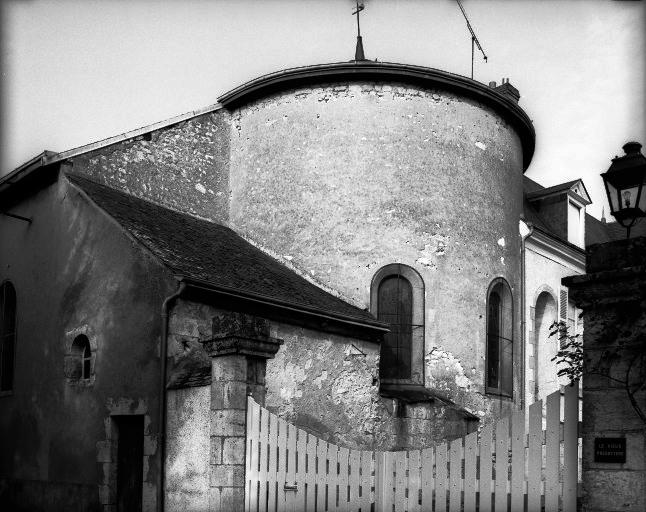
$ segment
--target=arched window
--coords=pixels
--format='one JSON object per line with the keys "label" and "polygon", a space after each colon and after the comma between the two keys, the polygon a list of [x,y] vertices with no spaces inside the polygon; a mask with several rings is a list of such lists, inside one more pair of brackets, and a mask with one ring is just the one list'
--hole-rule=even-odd
{"label": "arched window", "polygon": [[380,378],[382,383],[392,383],[423,384],[424,318],[424,287],[422,278],[414,269],[402,264],[392,264],[381,268],[373,278],[371,288],[371,310],[378,319],[390,325],[390,332],[384,335],[380,351]]}
{"label": "arched window", "polygon": [[501,395],[512,397],[513,392],[513,307],[510,287],[504,279],[498,278],[490,285],[487,298],[487,328],[486,351],[486,393]]}
{"label": "arched window", "polygon": [[15,343],[16,335],[16,296],[14,287],[9,281],[5,281],[0,287],[0,391],[11,391],[13,388],[14,364]]}
{"label": "arched window", "polygon": [[534,351],[533,365],[534,375],[534,389],[529,390],[534,393],[534,400],[545,399],[548,394],[559,388],[558,369],[556,362],[552,360],[558,350],[558,341],[554,337],[550,338],[550,326],[558,319],[557,302],[551,291],[542,290],[536,299],[534,308],[533,337]]}
{"label": "arched window", "polygon": [[91,376],[91,364],[92,356],[90,344],[86,335],[79,335],[73,341],[69,358],[68,375],[71,379],[80,380],[88,380]]}

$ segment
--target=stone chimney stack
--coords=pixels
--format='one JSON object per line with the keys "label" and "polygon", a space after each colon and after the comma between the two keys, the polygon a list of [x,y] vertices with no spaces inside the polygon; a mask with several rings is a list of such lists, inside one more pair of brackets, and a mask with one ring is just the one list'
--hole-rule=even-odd
{"label": "stone chimney stack", "polygon": [[503,78],[500,86],[494,87],[496,91],[497,91],[513,100],[514,102],[518,103],[520,96],[519,91],[514,86],[509,83],[509,78]]}

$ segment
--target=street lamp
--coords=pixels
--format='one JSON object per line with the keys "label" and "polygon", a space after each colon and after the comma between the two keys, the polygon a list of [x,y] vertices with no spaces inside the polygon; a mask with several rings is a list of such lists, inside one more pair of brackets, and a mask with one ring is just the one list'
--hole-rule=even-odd
{"label": "street lamp", "polygon": [[643,189],[646,182],[646,158],[640,151],[642,145],[637,142],[627,142],[623,147],[625,155],[613,158],[611,166],[606,173],[600,174],[604,181],[612,215],[623,227],[627,228],[627,237],[629,237],[631,227],[641,218],[646,216],[646,193]]}

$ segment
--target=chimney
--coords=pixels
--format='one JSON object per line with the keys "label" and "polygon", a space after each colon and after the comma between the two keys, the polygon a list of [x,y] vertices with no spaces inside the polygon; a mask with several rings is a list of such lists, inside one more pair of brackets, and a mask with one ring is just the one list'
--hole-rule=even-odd
{"label": "chimney", "polygon": [[506,96],[511,99],[516,103],[518,103],[520,96],[519,92],[514,86],[509,83],[509,78],[503,78],[501,84],[495,88],[495,90]]}
{"label": "chimney", "polygon": [[488,85],[490,86],[488,87],[495,89],[496,87],[496,82],[494,81],[490,81]]}

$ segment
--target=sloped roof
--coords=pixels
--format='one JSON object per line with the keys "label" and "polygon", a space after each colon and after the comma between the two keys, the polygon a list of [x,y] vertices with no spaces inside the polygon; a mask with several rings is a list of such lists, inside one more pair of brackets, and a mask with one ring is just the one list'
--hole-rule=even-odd
{"label": "sloped roof", "polygon": [[[525,220],[547,233],[551,236],[570,245],[570,243],[563,239],[544,217],[535,209],[529,199],[541,197],[560,192],[564,192],[570,189],[579,182],[583,183],[581,179],[574,180],[546,188],[529,178],[524,176],[523,178],[524,200],[524,210]],[[602,243],[610,240],[611,237],[607,227],[611,224],[605,224],[586,212],[585,225],[585,238],[586,246],[598,243]]]}
{"label": "sloped roof", "polygon": [[545,231],[556,236],[555,231],[540,215],[528,200],[525,197],[523,204],[525,220]]}
{"label": "sloped roof", "polygon": [[[545,188],[538,188],[530,187],[534,190],[528,191],[526,189],[526,195],[527,199],[532,200],[557,194],[567,192],[571,190],[588,204],[591,203],[588,192],[582,180],[580,179],[570,181]],[[576,189],[576,185],[580,184],[582,189],[582,194]],[[532,181],[533,184],[541,187],[537,183]]]}
{"label": "sloped roof", "polygon": [[[586,213],[585,226],[585,236],[586,246],[610,241],[612,238],[610,234],[609,225]],[[624,238],[625,236],[625,230],[624,232]]]}
{"label": "sloped roof", "polygon": [[291,306],[306,312],[321,313],[345,321],[352,321],[384,330],[385,324],[379,322],[367,311],[355,307],[314,285],[245,240],[228,227],[171,210],[75,175],[68,174],[68,179],[87,194],[95,203],[112,217],[176,275],[201,282],[218,290],[231,291],[240,296],[260,297],[274,304]]}
{"label": "sloped roof", "polygon": [[523,177],[523,188],[524,192],[523,205],[525,220],[533,224],[533,225],[555,237],[560,238],[553,226],[550,225],[548,221],[541,216],[528,199],[529,195],[534,195],[545,189],[541,185],[527,177]]}
{"label": "sloped roof", "polygon": [[[627,232],[625,228],[616,222],[609,222],[604,224],[597,220],[604,228],[604,231],[607,238],[603,240],[591,242],[592,243],[600,243],[608,241],[622,240],[626,238]],[[630,238],[646,236],[646,219],[640,219],[635,225],[631,227]]]}

